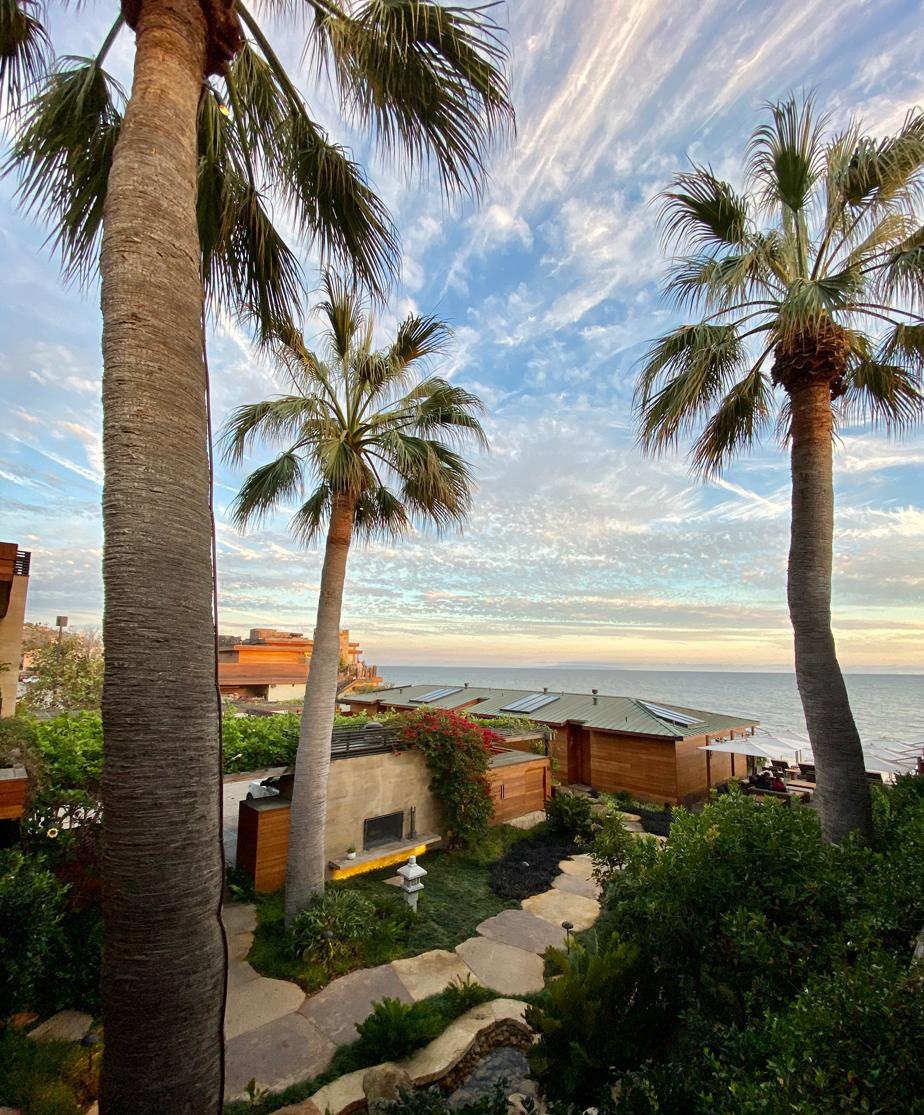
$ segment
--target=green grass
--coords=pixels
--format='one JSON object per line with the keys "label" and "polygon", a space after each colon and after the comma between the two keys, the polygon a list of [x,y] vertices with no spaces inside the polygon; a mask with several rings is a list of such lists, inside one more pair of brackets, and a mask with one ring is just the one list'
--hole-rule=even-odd
{"label": "green grass", "polygon": [[[371,967],[436,949],[453,950],[459,943],[475,935],[477,924],[505,909],[516,909],[519,903],[497,897],[490,888],[490,868],[517,840],[546,831],[543,824],[525,832],[506,825],[493,826],[482,840],[466,851],[433,851],[420,859],[427,872],[419,902],[417,921],[398,940],[373,937],[361,944],[352,956],[336,956],[325,966],[295,958],[284,930],[284,891],[256,896],[258,925],[248,960],[261,975],[297,982],[308,994],[319,989],[333,978],[359,968]],[[389,892],[382,882],[397,873],[393,866],[330,885],[357,890],[370,896]]]}
{"label": "green grass", "polygon": [[91,1071],[87,1051],[75,1043],[30,1041],[20,1029],[9,1026],[0,1038],[0,1105],[21,1109],[23,1115],[82,1115],[97,1093],[100,1056],[95,1053]]}

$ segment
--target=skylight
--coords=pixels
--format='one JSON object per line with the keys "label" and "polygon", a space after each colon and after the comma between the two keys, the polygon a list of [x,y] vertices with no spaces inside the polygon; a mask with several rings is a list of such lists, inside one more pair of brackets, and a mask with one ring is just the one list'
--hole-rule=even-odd
{"label": "skylight", "polygon": [[433,690],[419,697],[409,698],[409,703],[413,703],[428,704],[434,701],[462,691],[462,687],[446,687]]}
{"label": "skylight", "polygon": [[558,696],[544,693],[534,693],[501,707],[500,712],[510,712],[531,713],[542,707],[559,699]]}
{"label": "skylight", "polygon": [[658,718],[680,726],[687,727],[706,723],[703,720],[658,705],[643,701],[637,701],[638,704]]}

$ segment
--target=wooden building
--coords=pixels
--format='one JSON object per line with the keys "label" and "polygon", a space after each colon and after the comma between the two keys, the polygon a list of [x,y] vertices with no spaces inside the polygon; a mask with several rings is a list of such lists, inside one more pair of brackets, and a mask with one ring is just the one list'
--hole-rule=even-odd
{"label": "wooden building", "polygon": [[[549,753],[557,762],[556,778],[562,783],[588,786],[599,791],[626,791],[643,800],[674,805],[691,804],[708,796],[709,788],[727,781],[732,774],[732,755],[712,754],[709,773],[703,745],[752,734],[759,721],[751,717],[727,715],[636,698],[581,694],[451,686],[412,685],[347,697],[352,711],[377,714],[388,709],[410,710],[426,705],[463,712],[474,720],[508,715],[523,717],[547,732]],[[736,769],[744,771],[743,759]]]}
{"label": "wooden building", "polygon": [[[260,628],[252,629],[247,640],[225,636],[220,637],[218,655],[219,684],[222,695],[234,698],[248,698],[274,702],[297,701],[303,699],[314,641],[299,633]],[[366,667],[361,660],[362,651],[358,642],[350,641],[348,629],[340,631],[340,653],[345,677],[376,683],[378,679],[375,667]]]}

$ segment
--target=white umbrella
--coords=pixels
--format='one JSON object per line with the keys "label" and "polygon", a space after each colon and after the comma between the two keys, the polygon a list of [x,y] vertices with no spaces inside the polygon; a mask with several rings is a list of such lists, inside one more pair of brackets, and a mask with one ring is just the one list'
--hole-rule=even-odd
{"label": "white umbrella", "polygon": [[703,750],[774,760],[786,760],[799,750],[798,746],[770,736],[751,736],[722,743],[709,745],[699,748]]}

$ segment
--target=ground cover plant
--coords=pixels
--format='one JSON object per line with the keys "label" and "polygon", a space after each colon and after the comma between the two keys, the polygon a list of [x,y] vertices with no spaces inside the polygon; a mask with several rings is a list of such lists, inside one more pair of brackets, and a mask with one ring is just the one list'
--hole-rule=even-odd
{"label": "ground cover plant", "polygon": [[31,1041],[23,1030],[10,1026],[0,1035],[0,1104],[19,1111],[24,1115],[82,1115],[98,1095],[101,1042],[91,1057],[86,1049],[74,1043]]}
{"label": "ground cover plant", "polygon": [[621,1047],[601,1058],[611,1063],[603,1081],[593,1067],[614,1035],[609,1016],[580,1015],[587,1026],[574,1049],[550,1023],[565,1017],[568,1004],[580,1003],[587,977],[573,960],[555,984],[555,1011],[548,1006],[538,1065],[562,1111],[596,1105],[623,1115],[661,1111],[700,1115],[710,1112],[825,1115],[843,1112],[924,1111],[924,1007],[921,972],[911,967],[912,949],[924,922],[924,779],[908,777],[875,795],[876,848],[852,840],[836,846],[825,842],[815,812],[753,801],[733,786],[728,796],[714,796],[700,815],[678,810],[667,843],[637,840],[617,864],[602,847],[591,852],[604,888],[604,911],[595,928],[581,935],[580,948],[591,938],[630,950],[640,978],[610,1014],[634,1008],[661,1021],[654,1034],[637,1025],[619,1028]]}
{"label": "ground cover plant", "polygon": [[[370,967],[435,949],[452,950],[458,944],[474,935],[478,923],[518,903],[498,897],[491,888],[491,867],[513,844],[522,839],[523,833],[509,825],[492,826],[486,835],[464,850],[430,852],[420,860],[428,872],[415,917],[396,888],[382,886],[385,879],[395,876],[393,866],[332,883],[286,931],[283,892],[255,895],[258,923],[248,961],[263,975],[296,981],[308,993],[319,989],[333,978],[362,967]],[[328,929],[336,935],[326,941],[319,935]],[[235,873],[234,886],[242,885]]]}

